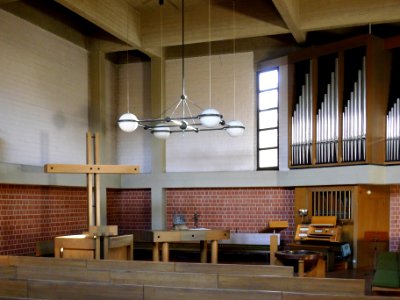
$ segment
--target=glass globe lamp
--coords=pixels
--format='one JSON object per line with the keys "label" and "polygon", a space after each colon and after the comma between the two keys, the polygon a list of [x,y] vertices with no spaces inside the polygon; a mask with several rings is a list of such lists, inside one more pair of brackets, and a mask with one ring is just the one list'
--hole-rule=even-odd
{"label": "glass globe lamp", "polygon": [[211,128],[216,126],[220,123],[222,119],[222,115],[215,109],[211,108],[207,109],[205,109],[199,116],[201,124],[206,127]]}
{"label": "glass globe lamp", "polygon": [[167,139],[170,135],[171,134],[170,127],[169,127],[164,124],[157,124],[151,131],[151,132],[156,138],[161,139]]}
{"label": "glass globe lamp", "polygon": [[119,118],[118,122],[119,128],[123,131],[128,133],[131,132],[135,131],[137,128],[139,123],[137,118],[134,114],[130,113],[125,113]]}
{"label": "glass globe lamp", "polygon": [[226,129],[227,133],[232,137],[237,137],[243,135],[245,128],[245,127],[241,121],[235,120],[231,120],[233,121],[228,122]]}

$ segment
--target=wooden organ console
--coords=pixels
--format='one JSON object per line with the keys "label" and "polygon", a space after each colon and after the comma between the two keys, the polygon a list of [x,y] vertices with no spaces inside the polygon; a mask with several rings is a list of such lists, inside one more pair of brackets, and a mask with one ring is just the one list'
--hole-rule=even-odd
{"label": "wooden organ console", "polygon": [[335,243],[336,242],[341,242],[342,228],[341,226],[336,225],[337,216],[313,216],[312,219],[311,224],[298,224],[295,236],[295,241],[318,241]]}
{"label": "wooden organ console", "polygon": [[[373,268],[376,262],[376,258],[380,252],[388,250],[389,245],[388,234],[390,230],[389,222],[390,216],[390,187],[381,185],[357,185],[353,186],[295,187],[295,209],[299,213],[295,215],[296,233],[291,249],[305,249],[323,252],[327,262],[328,271],[334,268],[336,259],[339,263],[341,257],[352,257],[348,261],[352,268]],[[336,218],[329,221],[330,215]],[[342,263],[335,265],[342,267]]]}
{"label": "wooden organ console", "polygon": [[292,250],[300,250],[298,249],[316,251],[323,253],[326,260],[326,267],[327,271],[332,271],[335,265],[340,261],[345,261],[350,256],[351,252],[349,243],[342,240],[342,226],[337,225],[337,216],[312,216],[310,224],[298,224],[295,235],[295,243],[288,246]]}

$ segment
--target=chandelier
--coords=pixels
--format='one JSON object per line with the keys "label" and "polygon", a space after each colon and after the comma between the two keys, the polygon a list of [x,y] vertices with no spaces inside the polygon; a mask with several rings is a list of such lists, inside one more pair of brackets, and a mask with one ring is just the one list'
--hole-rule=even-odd
{"label": "chandelier", "polygon": [[[184,0],[182,0],[182,11],[181,16],[182,20],[181,31],[181,38],[182,42],[181,49],[181,76],[182,93],[179,100],[162,114],[159,118],[151,119],[139,119],[133,114],[129,112],[129,105],[128,112],[119,117],[118,124],[121,130],[125,132],[133,132],[139,127],[149,131],[157,138],[162,139],[167,139],[173,133],[182,133],[191,132],[198,133],[204,131],[216,131],[225,130],[230,136],[234,137],[241,136],[246,128],[241,121],[237,120],[226,122],[218,110],[211,108],[204,109],[197,105],[188,98],[185,92],[185,71],[184,16]],[[210,21],[210,0],[209,2],[209,23]],[[211,74],[210,76],[210,90],[211,88]],[[209,36],[209,42],[211,46],[211,40]],[[195,111],[199,112],[197,114],[193,113]],[[210,60],[211,53],[208,55]],[[209,35],[210,33],[210,24],[209,26]]]}

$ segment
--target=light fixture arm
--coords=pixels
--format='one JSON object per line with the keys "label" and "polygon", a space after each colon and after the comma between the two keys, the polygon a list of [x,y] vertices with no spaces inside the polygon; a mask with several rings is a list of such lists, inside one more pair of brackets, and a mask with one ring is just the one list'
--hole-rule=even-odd
{"label": "light fixture arm", "polygon": [[181,98],[182,100],[185,96],[186,98],[185,87],[185,56],[184,37],[184,0],[182,0],[182,4],[181,23],[181,43],[182,41],[181,50],[181,65],[182,71],[181,69],[182,75],[182,93]]}

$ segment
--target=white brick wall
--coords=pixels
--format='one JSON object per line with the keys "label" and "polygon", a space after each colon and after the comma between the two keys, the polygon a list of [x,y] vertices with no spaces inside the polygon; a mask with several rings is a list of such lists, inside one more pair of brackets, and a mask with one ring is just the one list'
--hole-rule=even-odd
{"label": "white brick wall", "polygon": [[0,162],[33,165],[42,165],[49,162],[57,163],[70,162],[80,163],[85,162],[85,136],[88,126],[88,58],[87,51],[0,9]]}

